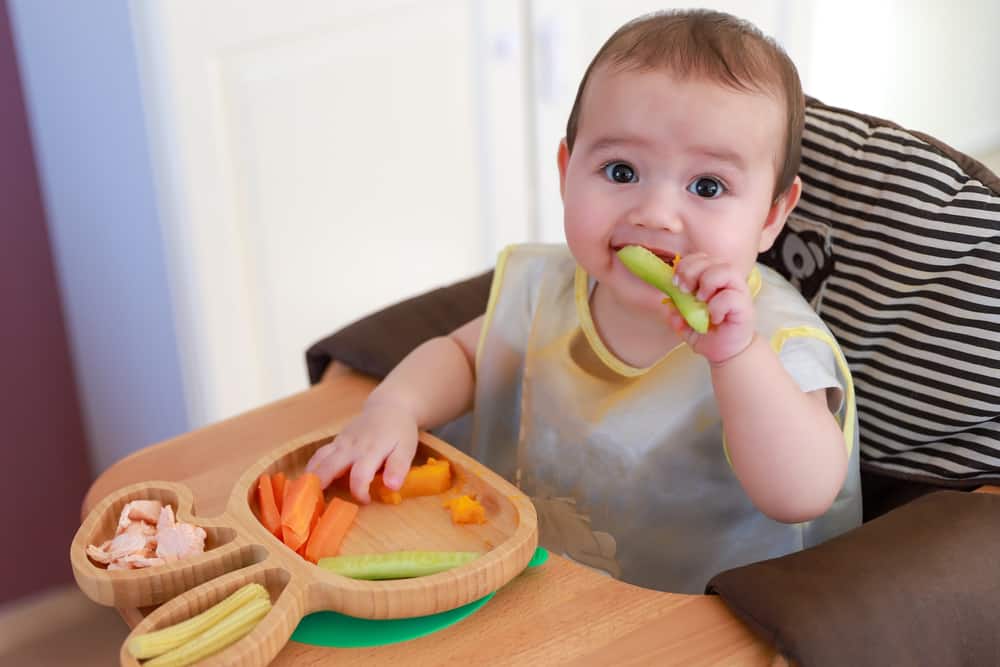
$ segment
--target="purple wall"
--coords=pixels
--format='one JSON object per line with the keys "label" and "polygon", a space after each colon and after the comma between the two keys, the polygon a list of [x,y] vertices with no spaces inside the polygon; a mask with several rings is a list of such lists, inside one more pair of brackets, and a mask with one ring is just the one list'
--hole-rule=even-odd
{"label": "purple wall", "polygon": [[0,551],[0,604],[53,585],[72,582],[68,548],[79,522],[80,503],[91,479],[85,438],[35,166],[6,2],[0,0],[0,243],[0,472],[0,529],[3,535]]}

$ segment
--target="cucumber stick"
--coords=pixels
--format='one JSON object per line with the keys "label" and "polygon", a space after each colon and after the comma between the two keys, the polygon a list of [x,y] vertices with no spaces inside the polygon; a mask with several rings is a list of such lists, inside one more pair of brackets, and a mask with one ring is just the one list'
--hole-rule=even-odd
{"label": "cucumber stick", "polygon": [[691,294],[683,292],[672,282],[674,274],[673,268],[648,249],[641,246],[630,245],[620,249],[617,254],[627,269],[645,282],[665,293],[692,329],[701,334],[707,333],[710,317],[706,304]]}
{"label": "cucumber stick", "polygon": [[322,558],[317,562],[320,567],[346,577],[357,579],[375,580],[408,578],[424,576],[451,569],[466,564],[481,555],[477,552],[398,551],[394,552],[346,555]]}

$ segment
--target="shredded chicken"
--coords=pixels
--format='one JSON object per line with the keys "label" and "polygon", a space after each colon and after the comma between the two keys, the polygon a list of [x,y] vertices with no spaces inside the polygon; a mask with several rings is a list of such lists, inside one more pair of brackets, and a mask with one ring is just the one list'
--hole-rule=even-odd
{"label": "shredded chicken", "polygon": [[121,559],[122,564],[126,564],[131,568],[136,569],[155,566],[163,564],[166,562],[164,559],[156,557],[148,557],[138,554],[132,554]]}
{"label": "shredded chicken", "polygon": [[120,516],[116,533],[119,534],[128,528],[129,524],[134,521],[142,521],[155,525],[162,507],[162,502],[153,500],[137,500],[128,502],[123,509]]}
{"label": "shredded chicken", "polygon": [[206,533],[204,529],[188,523],[176,521],[172,507],[154,500],[138,500],[127,503],[121,512],[114,537],[99,546],[88,545],[87,554],[95,563],[106,565],[108,570],[133,569],[151,567],[204,552]]}
{"label": "shredded chicken", "polygon": [[206,533],[203,528],[182,522],[175,522],[174,515],[171,507],[166,506],[161,511],[157,525],[157,531],[158,543],[156,549],[156,556],[166,561],[170,561],[203,552]]}

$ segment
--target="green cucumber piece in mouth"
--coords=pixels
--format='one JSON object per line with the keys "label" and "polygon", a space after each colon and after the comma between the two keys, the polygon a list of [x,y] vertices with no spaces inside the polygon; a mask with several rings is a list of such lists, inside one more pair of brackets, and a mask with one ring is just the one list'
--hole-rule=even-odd
{"label": "green cucumber piece in mouth", "polygon": [[673,268],[654,253],[642,246],[628,245],[617,251],[618,257],[629,271],[645,282],[666,294],[691,328],[701,334],[707,333],[710,317],[706,304],[692,295],[681,291],[672,281],[674,274]]}

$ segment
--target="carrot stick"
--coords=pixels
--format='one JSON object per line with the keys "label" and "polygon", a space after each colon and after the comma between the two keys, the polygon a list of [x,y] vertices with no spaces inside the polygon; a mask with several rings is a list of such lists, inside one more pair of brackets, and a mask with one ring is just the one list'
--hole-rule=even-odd
{"label": "carrot stick", "polygon": [[284,499],[286,480],[286,476],[284,472],[279,472],[272,475],[271,479],[272,487],[274,491],[274,495],[278,511],[280,512],[282,508]]}
{"label": "carrot stick", "polygon": [[266,474],[262,474],[259,479],[257,487],[258,495],[258,502],[261,523],[266,527],[268,531],[280,538],[281,536],[281,517],[276,505],[275,498],[270,477]]}
{"label": "carrot stick", "polygon": [[298,550],[308,539],[314,515],[318,504],[322,499],[322,490],[320,480],[315,474],[306,473],[286,484],[287,494],[284,500],[281,515],[282,540],[293,550]]}
{"label": "carrot stick", "polygon": [[360,508],[355,504],[336,497],[331,500],[310,537],[305,553],[305,557],[314,563],[324,557],[337,555],[346,533],[352,524]]}
{"label": "carrot stick", "polygon": [[[322,494],[318,497],[310,523],[310,529],[309,534],[310,536],[314,533],[315,528],[324,512],[326,505],[324,498]],[[307,542],[305,542],[296,550],[299,555],[305,557],[306,554]]]}
{"label": "carrot stick", "polygon": [[317,500],[310,526],[310,533],[320,519],[324,512],[327,504],[323,495],[321,493]]}

